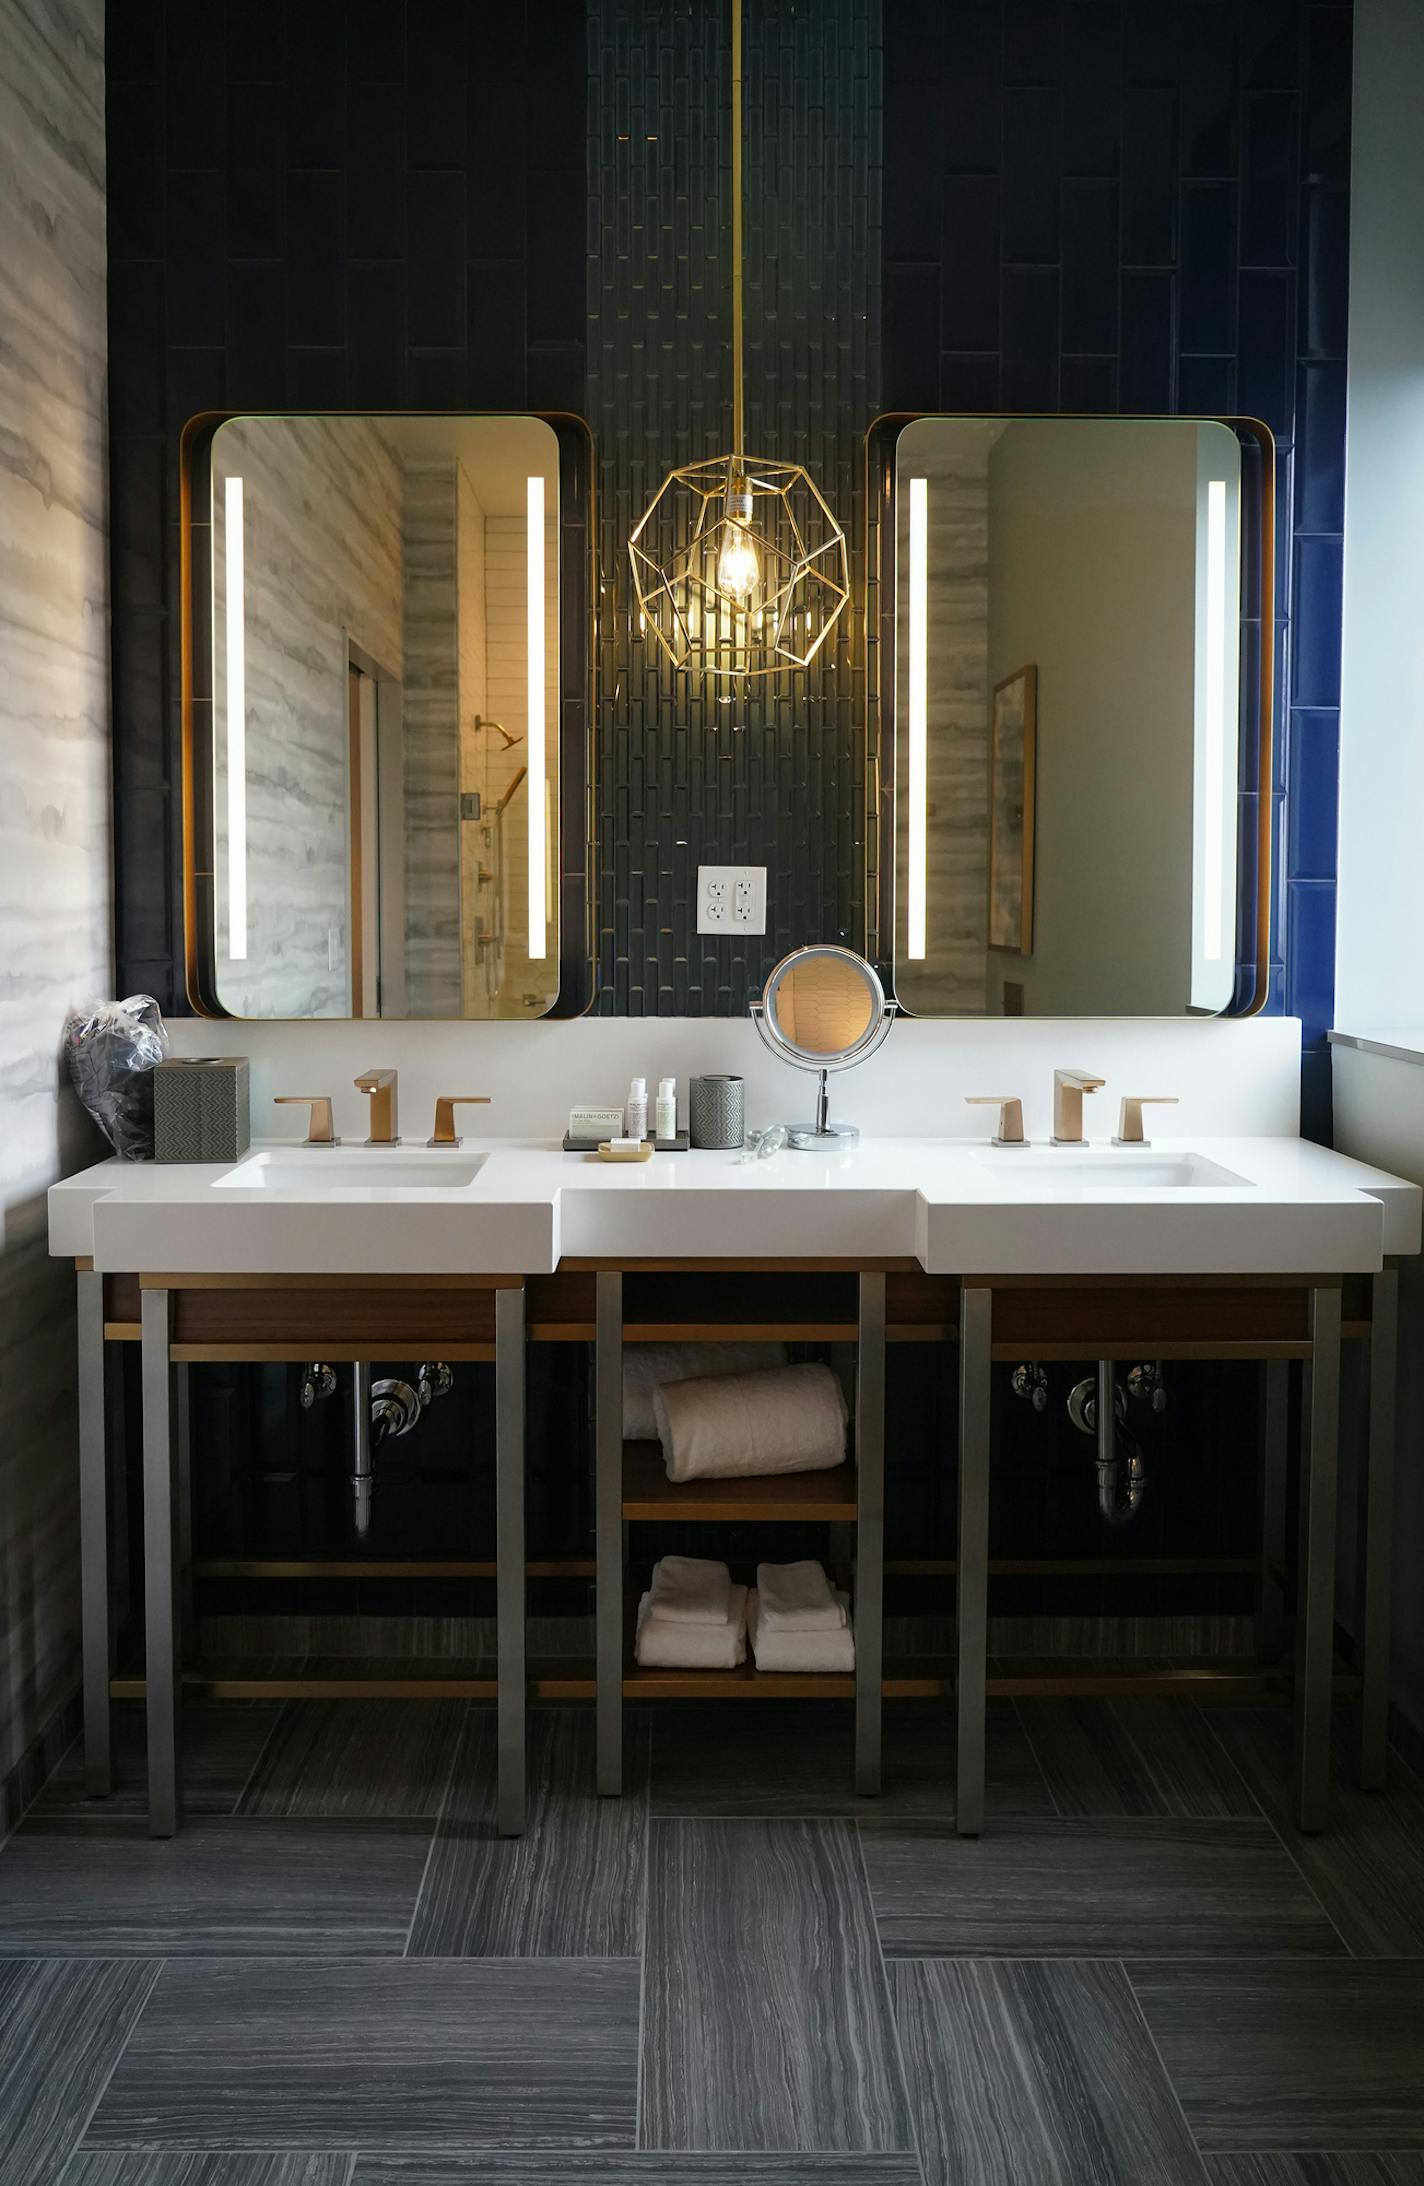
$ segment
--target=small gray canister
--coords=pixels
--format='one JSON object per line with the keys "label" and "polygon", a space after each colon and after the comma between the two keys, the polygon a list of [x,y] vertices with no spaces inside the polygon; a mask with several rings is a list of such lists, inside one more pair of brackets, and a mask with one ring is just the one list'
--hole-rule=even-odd
{"label": "small gray canister", "polygon": [[709,1149],[741,1148],[745,1134],[745,1081],[736,1075],[704,1075],[691,1077],[689,1097],[689,1135],[692,1148]]}

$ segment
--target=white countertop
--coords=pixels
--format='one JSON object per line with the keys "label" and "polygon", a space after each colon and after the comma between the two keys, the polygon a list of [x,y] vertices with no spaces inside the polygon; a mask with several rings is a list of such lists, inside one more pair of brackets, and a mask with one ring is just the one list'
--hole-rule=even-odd
{"label": "white countertop", "polygon": [[[52,1187],[49,1197],[51,1253],[92,1259],[100,1270],[156,1273],[347,1274],[550,1273],[562,1258],[917,1258],[928,1272],[986,1274],[1269,1274],[1373,1272],[1386,1257],[1420,1250],[1420,1188],[1295,1137],[1154,1138],[1146,1154],[1097,1141],[1083,1152],[1038,1144],[1025,1153],[952,1138],[873,1138],[832,1157],[784,1150],[764,1162],[742,1162],[735,1153],[658,1153],[647,1164],[607,1164],[542,1142],[467,1138],[459,1150],[431,1152],[418,1142],[372,1158],[383,1181],[368,1188],[320,1179],[322,1161],[337,1163],[346,1181],[368,1155],[356,1144],[326,1154],[262,1141],[245,1160],[268,1151],[302,1169],[292,1188],[250,1190],[222,1183],[235,1166],[103,1163]],[[1194,1156],[1243,1180],[1178,1187],[1133,1173],[1141,1162],[1171,1166]],[[451,1186],[408,1188],[387,1178],[449,1161]]]}

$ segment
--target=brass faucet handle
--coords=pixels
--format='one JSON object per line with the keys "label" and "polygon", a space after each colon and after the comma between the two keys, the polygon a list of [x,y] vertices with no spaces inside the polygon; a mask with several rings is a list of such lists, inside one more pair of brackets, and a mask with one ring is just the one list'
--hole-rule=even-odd
{"label": "brass faucet handle", "polygon": [[1150,1146],[1151,1142],[1144,1137],[1142,1109],[1147,1105],[1178,1105],[1178,1096],[1124,1096],[1121,1102],[1118,1131],[1113,1140],[1115,1146]]}
{"label": "brass faucet handle", "polygon": [[398,1075],[396,1070],[383,1068],[363,1072],[353,1081],[356,1089],[370,1096],[370,1133],[365,1143],[369,1146],[392,1146],[400,1143],[397,1121],[397,1093]]}
{"label": "brass faucet handle", "polygon": [[998,1129],[989,1143],[999,1147],[1024,1146],[1030,1143],[1025,1139],[1022,1099],[1016,1096],[965,1096],[966,1105],[986,1105],[998,1107],[1000,1111]]}
{"label": "brass faucet handle", "polygon": [[490,1105],[490,1096],[438,1096],[436,1102],[433,1134],[426,1143],[430,1147],[459,1147],[463,1140],[454,1131],[454,1109],[459,1105]]}
{"label": "brass faucet handle", "polygon": [[341,1144],[333,1129],[333,1104],[329,1096],[274,1096],[274,1105],[292,1105],[307,1106],[309,1110],[308,1135],[303,1143],[309,1146],[335,1146]]}

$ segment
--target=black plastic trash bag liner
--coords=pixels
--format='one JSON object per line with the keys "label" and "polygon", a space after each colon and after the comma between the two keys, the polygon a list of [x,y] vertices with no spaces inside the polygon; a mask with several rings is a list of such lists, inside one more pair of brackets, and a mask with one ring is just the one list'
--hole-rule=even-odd
{"label": "black plastic trash bag liner", "polygon": [[135,995],[123,1000],[93,1004],[69,1014],[64,1028],[64,1050],[71,1079],[83,1103],[122,1159],[154,1159],[154,1116],[153,1069],[166,1055],[168,1042],[159,1006],[151,996]]}

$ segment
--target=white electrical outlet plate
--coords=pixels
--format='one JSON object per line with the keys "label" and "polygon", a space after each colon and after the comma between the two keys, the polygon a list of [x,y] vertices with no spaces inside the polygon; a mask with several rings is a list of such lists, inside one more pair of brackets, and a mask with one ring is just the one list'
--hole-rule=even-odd
{"label": "white electrical outlet plate", "polygon": [[767,869],[763,866],[699,866],[697,898],[698,932],[705,934],[765,934]]}

